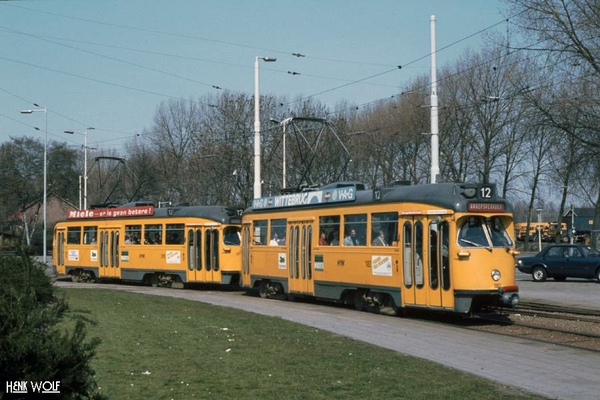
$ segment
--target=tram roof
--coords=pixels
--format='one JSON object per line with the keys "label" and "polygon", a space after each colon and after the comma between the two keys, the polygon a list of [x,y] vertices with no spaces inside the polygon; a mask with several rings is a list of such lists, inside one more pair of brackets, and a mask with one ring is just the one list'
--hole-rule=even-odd
{"label": "tram roof", "polygon": [[495,184],[485,183],[442,183],[418,185],[396,184],[384,188],[366,189],[364,184],[360,182],[337,182],[309,191],[272,196],[255,199],[251,208],[247,209],[246,212],[263,212],[288,209],[345,207],[383,203],[402,202],[420,203],[458,211],[504,212],[512,212],[512,205],[503,198],[498,195]]}

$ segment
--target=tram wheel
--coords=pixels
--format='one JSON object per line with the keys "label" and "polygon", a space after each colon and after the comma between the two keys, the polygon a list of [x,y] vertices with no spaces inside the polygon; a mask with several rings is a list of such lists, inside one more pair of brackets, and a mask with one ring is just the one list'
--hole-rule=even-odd
{"label": "tram wheel", "polygon": [[398,310],[392,297],[388,295],[386,295],[385,303],[380,307],[380,314],[384,315],[393,316],[397,316],[398,314]]}
{"label": "tram wheel", "polygon": [[538,282],[542,282],[546,281],[547,275],[546,271],[541,267],[535,267],[532,271],[532,277],[534,281]]}
{"label": "tram wheel", "polygon": [[266,299],[268,298],[268,283],[263,281],[260,284],[259,290],[259,294],[261,298]]}
{"label": "tram wheel", "polygon": [[353,300],[355,309],[359,311],[364,311],[366,306],[366,300],[365,302],[364,292],[361,290],[357,290],[354,292],[354,296]]}

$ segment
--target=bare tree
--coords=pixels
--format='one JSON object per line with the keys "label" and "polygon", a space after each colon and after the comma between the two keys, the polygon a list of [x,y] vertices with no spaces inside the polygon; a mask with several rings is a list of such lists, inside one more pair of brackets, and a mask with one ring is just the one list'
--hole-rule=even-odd
{"label": "bare tree", "polygon": [[[566,84],[568,79],[578,86],[594,87],[588,93],[595,92],[594,96],[572,99],[572,108],[579,108],[587,118],[581,120],[578,130],[567,129],[566,132],[577,134],[577,139],[589,146],[598,149],[600,145],[597,138],[600,131],[597,122],[600,115],[600,96],[598,96],[600,84],[600,64],[598,58],[598,49],[600,49],[600,2],[587,0],[505,0],[511,7],[511,21],[515,22],[525,38],[525,43],[521,45],[523,48],[545,54],[549,65],[558,70],[562,70],[566,73],[556,75]],[[591,131],[596,133],[591,137],[586,134]]]}
{"label": "bare tree", "polygon": [[159,170],[162,176],[160,182],[164,185],[161,192],[165,197],[177,202],[187,201],[189,188],[188,184],[190,177],[188,161],[197,150],[195,139],[200,129],[200,121],[197,101],[183,100],[171,100],[160,104],[154,117],[154,124],[151,130],[150,139],[154,146],[159,165]]}
{"label": "bare tree", "polygon": [[[0,188],[2,220],[17,225],[18,231],[22,233],[23,242],[30,246],[32,243],[43,214],[43,196],[44,186],[43,182],[44,166],[43,161],[44,145],[41,141],[28,138],[12,138],[0,146],[0,179],[3,183]],[[51,142],[48,147],[47,188],[48,195],[56,194],[68,200],[76,198],[77,194],[77,180],[78,172],[75,167],[77,155],[74,150],[67,148],[65,144]]]}

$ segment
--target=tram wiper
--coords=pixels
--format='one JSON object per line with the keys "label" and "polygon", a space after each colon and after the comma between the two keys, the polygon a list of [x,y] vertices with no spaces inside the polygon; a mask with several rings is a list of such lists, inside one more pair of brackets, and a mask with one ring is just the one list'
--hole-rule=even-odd
{"label": "tram wiper", "polygon": [[471,245],[475,247],[482,247],[481,245],[472,241],[462,238],[459,240],[461,241]]}
{"label": "tram wiper", "polygon": [[492,247],[488,245],[488,246],[483,245],[479,243],[474,242],[463,238],[461,238],[460,241],[471,245],[475,247],[483,247],[487,249],[488,251],[492,251]]}

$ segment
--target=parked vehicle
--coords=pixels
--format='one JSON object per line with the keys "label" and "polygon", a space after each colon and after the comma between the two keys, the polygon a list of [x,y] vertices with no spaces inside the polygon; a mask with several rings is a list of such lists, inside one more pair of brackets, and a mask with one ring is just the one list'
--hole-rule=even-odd
{"label": "parked vehicle", "polygon": [[600,282],[600,252],[588,246],[577,244],[557,244],[546,247],[534,257],[525,257],[518,260],[516,266],[518,270],[524,273],[531,273],[533,280],[539,282],[545,281],[548,277],[552,278],[556,281],[564,281],[568,278],[580,278],[595,279]]}

